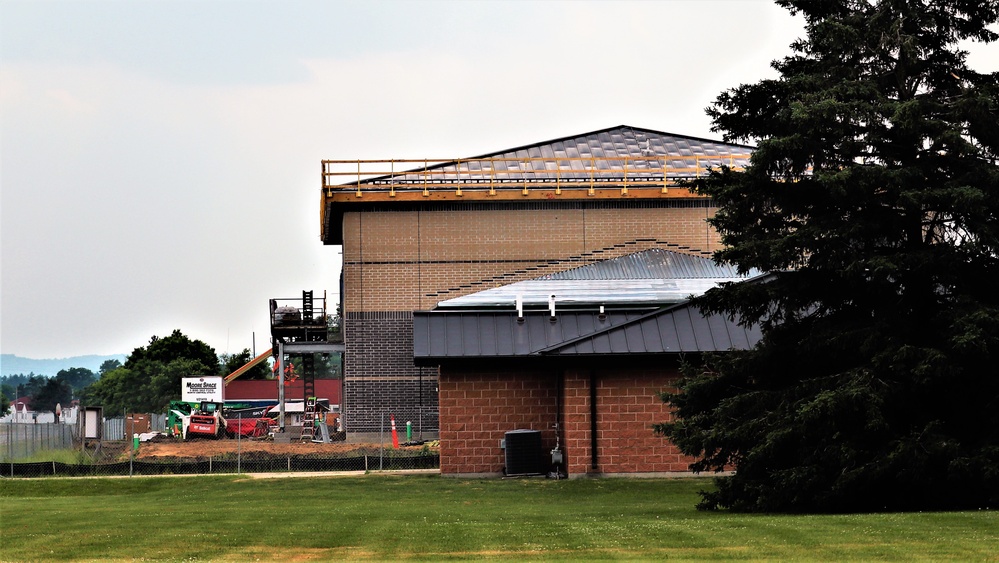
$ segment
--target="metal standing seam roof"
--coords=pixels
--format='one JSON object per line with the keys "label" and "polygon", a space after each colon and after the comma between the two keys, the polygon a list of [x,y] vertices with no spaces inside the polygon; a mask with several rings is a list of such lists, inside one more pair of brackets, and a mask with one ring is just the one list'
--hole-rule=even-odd
{"label": "metal standing seam roof", "polygon": [[595,311],[557,313],[553,323],[547,313],[526,313],[520,322],[514,312],[430,311],[414,312],[414,357],[417,364],[430,365],[451,359],[613,355],[632,354],[670,354],[708,352],[748,349],[760,341],[761,333],[757,327],[744,327],[720,315],[703,316],[687,302],[648,313],[619,311],[600,315]]}
{"label": "metal standing seam roof", "polygon": [[[743,168],[749,164],[748,154],[754,149],[749,146],[710,140],[624,125],[614,127],[486,154],[468,158],[469,162],[457,161],[400,173],[361,180],[360,184],[401,183],[411,182],[417,185],[426,181],[423,170],[433,170],[437,173],[453,172],[468,180],[491,180],[490,171],[482,169],[481,159],[520,159],[507,161],[498,160],[491,163],[506,181],[522,183],[554,181],[558,177],[562,182],[591,179],[590,158],[595,158],[597,167],[607,170],[619,170],[624,164],[625,158],[629,159],[629,178],[662,178],[664,167],[668,178],[692,177],[699,158],[709,163],[717,156],[717,163]],[[614,172],[601,173],[597,170],[597,179],[601,181],[613,180],[621,174]],[[731,160],[730,155],[740,155]],[[650,169],[643,176],[643,169]],[[662,157],[671,157],[663,162]]]}
{"label": "metal standing seam roof", "polygon": [[396,209],[441,202],[501,202],[534,203],[551,200],[560,201],[641,200],[707,197],[694,194],[676,182],[702,175],[711,167],[728,166],[738,169],[747,167],[754,147],[622,125],[471,157],[436,159],[371,159],[323,160],[320,232],[324,244],[342,244],[343,213],[373,205],[388,204]]}
{"label": "metal standing seam roof", "polygon": [[654,312],[628,323],[557,345],[541,351],[542,355],[574,356],[578,355],[703,353],[750,349],[763,337],[758,326],[745,327],[721,315],[704,316],[695,308],[685,303],[675,307]]}
{"label": "metal standing seam roof", "polygon": [[654,248],[604,260],[564,271],[540,276],[537,280],[612,280],[635,279],[698,279],[721,278],[745,278],[739,275],[736,267],[729,265],[720,265],[709,258],[658,248]]}
{"label": "metal standing seam roof", "polygon": [[754,271],[742,277],[733,266],[719,265],[708,258],[655,248],[582,266],[572,269],[502,286],[439,302],[437,307],[443,309],[513,306],[519,296],[526,307],[546,306],[550,295],[555,295],[560,305],[660,305],[682,302],[724,282],[744,280],[759,274]]}

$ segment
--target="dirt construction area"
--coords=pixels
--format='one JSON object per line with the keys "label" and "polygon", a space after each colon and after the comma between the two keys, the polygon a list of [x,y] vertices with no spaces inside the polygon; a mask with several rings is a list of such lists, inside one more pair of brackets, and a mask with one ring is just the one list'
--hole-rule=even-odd
{"label": "dirt construction area", "polygon": [[[237,439],[199,439],[184,441],[171,438],[163,438],[141,443],[135,458],[143,460],[220,457],[239,453],[246,456],[327,456],[331,457],[372,454],[379,452],[383,447],[376,443],[351,443],[341,442],[325,443],[299,442],[283,443],[270,440]],[[437,442],[429,442],[425,445],[400,446],[400,451],[416,455],[422,452],[438,453],[439,447]],[[387,444],[386,449],[392,447]]]}

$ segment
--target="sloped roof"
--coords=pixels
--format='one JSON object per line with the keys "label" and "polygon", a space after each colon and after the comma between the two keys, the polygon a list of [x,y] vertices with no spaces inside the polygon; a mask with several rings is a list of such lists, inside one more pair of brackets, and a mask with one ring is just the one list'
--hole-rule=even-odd
{"label": "sloped roof", "polygon": [[[623,125],[615,127],[569,136],[471,157],[466,161],[457,160],[417,171],[373,178],[360,182],[371,184],[387,182],[400,183],[406,182],[423,183],[426,177],[419,171],[426,170],[460,172],[463,179],[490,180],[490,173],[481,167],[481,159],[518,159],[510,162],[499,160],[493,163],[498,171],[503,171],[503,180],[522,183],[553,181],[590,180],[590,164],[597,166],[597,180],[602,181],[617,180],[625,158],[629,159],[629,179],[641,178],[641,170],[654,168],[660,172],[648,172],[648,176],[662,177],[663,162],[655,157],[690,157],[686,159],[670,159],[665,161],[666,176],[673,178],[692,177],[699,158],[709,161],[711,157],[720,157],[718,162],[734,166],[748,166],[748,155],[753,147]],[[740,155],[741,158],[729,159],[729,155]],[[599,159],[591,164],[590,158]],[[600,167],[607,171],[601,174]]]}
{"label": "sloped roof", "polygon": [[547,313],[526,313],[521,321],[514,312],[473,312],[424,311],[414,313],[414,357],[416,365],[438,365],[449,361],[470,359],[629,355],[652,355],[711,352],[749,349],[761,339],[759,327],[744,327],[720,315],[704,316],[688,302],[647,313],[617,311],[601,315],[594,311],[570,311],[556,314],[553,321]]}
{"label": "sloped roof", "polygon": [[670,308],[666,308],[608,329],[557,344],[539,352],[544,355],[589,355],[602,354],[660,354],[704,352],[714,352],[751,349],[761,338],[762,334],[758,326],[741,326],[736,322],[717,314],[705,316],[687,302]]}
{"label": "sloped roof", "polygon": [[658,248],[653,248],[555,273],[547,274],[538,278],[540,280],[612,280],[635,279],[685,279],[742,278],[735,267],[730,265],[720,264],[709,258]]}
{"label": "sloped roof", "polygon": [[551,322],[547,313],[526,313],[522,322],[518,322],[516,313],[512,311],[497,312],[477,311],[443,312],[426,311],[414,313],[414,354],[416,358],[509,357],[537,355],[541,350],[642,317],[642,312],[628,311],[613,312],[601,318],[594,312],[569,312],[556,314],[556,322]]}
{"label": "sloped roof", "polygon": [[519,295],[525,307],[547,306],[550,295],[554,295],[560,307],[583,305],[661,305],[681,302],[693,295],[699,295],[722,282],[744,280],[759,274],[755,271],[746,276],[740,276],[734,266],[720,265],[708,258],[655,248],[495,288],[443,301],[437,304],[442,309],[507,306],[512,307]]}

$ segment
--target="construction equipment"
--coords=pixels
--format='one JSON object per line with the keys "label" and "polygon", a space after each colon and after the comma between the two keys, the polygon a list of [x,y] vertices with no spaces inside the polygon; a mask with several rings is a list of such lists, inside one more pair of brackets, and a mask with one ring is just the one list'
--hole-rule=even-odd
{"label": "construction equipment", "polygon": [[189,437],[196,436],[218,438],[225,432],[226,426],[226,421],[222,414],[223,407],[222,403],[210,402],[201,402],[195,410],[191,412],[190,419],[185,436],[185,440]]}
{"label": "construction equipment", "polygon": [[271,401],[264,405],[250,406],[247,402],[240,403],[227,401],[223,410],[223,416],[226,421],[225,431],[228,437],[262,437],[268,434],[271,419],[266,415],[274,405]]}
{"label": "construction equipment", "polygon": [[186,438],[188,427],[190,423],[190,416],[199,404],[185,401],[171,401],[168,408],[167,430],[169,435],[176,437]]}

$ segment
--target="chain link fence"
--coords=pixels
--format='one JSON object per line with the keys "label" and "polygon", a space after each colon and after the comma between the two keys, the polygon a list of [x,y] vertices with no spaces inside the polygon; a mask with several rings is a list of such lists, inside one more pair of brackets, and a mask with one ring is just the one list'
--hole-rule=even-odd
{"label": "chain link fence", "polygon": [[43,451],[70,449],[74,444],[74,426],[62,424],[50,424],[16,423],[12,422],[0,425],[0,441],[10,459],[23,458],[29,458]]}
{"label": "chain link fence", "polygon": [[[438,430],[413,423],[420,413],[385,410],[383,427],[376,433],[350,433],[340,431],[336,420],[319,417],[313,432],[304,432],[301,425],[287,424],[282,432],[274,420],[263,425],[269,431],[257,436],[232,431],[215,439],[171,437],[166,431],[166,422],[162,415],[149,416],[152,431],[128,434],[132,427],[132,415],[103,419],[101,439],[81,439],[78,427],[73,425],[9,423],[0,424],[0,477],[46,477],[174,475],[293,472],[383,471],[439,468]],[[240,419],[228,428],[261,428]],[[319,425],[327,426],[324,433]]]}

